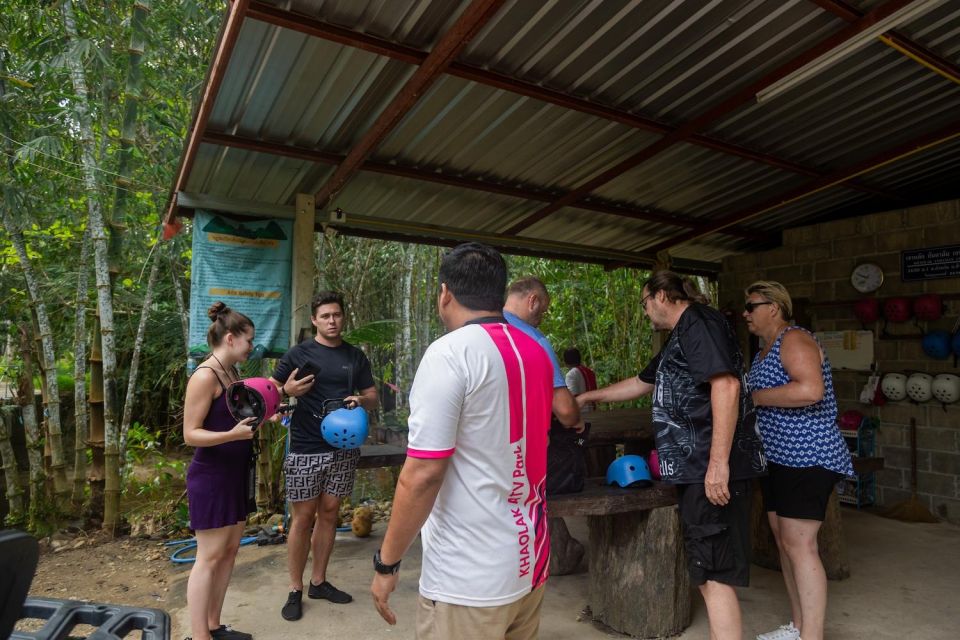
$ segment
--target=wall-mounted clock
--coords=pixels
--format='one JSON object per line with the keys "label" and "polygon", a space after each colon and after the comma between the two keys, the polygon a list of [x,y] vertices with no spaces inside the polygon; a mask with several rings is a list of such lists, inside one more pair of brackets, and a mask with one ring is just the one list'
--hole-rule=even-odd
{"label": "wall-mounted clock", "polygon": [[884,277],[882,269],[880,266],[874,263],[864,263],[855,267],[851,274],[851,284],[859,293],[868,293],[878,290],[883,283]]}

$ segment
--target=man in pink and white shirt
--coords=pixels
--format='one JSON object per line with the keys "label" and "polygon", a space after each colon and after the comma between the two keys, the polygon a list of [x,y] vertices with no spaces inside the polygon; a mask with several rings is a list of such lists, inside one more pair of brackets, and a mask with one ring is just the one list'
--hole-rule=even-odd
{"label": "man in pink and white shirt", "polygon": [[431,344],[421,361],[411,390],[408,457],[398,481],[391,518],[381,549],[375,554],[372,592],[377,610],[389,624],[397,620],[387,602],[396,585],[401,558],[420,531],[423,549],[417,618],[418,639],[473,638],[495,640],[531,640],[537,637],[549,556],[545,494],[546,454],[553,392],[552,365],[542,348],[522,331],[507,324],[502,315],[507,274],[504,260],[496,250],[478,243],[461,244],[445,256],[440,267],[439,315],[449,333]]}

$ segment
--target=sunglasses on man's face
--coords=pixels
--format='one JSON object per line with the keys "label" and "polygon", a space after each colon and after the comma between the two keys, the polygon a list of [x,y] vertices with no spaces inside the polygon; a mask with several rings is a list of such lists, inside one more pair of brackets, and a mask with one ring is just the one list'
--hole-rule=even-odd
{"label": "sunglasses on man's face", "polygon": [[764,305],[770,305],[774,303],[767,301],[761,302],[746,302],[744,305],[744,310],[748,313],[752,313],[758,307]]}

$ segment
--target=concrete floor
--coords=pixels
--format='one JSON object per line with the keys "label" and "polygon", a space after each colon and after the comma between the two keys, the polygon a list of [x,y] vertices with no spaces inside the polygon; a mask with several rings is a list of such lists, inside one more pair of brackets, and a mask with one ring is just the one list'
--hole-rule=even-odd
{"label": "concrete floor", "polygon": [[[928,640],[958,640],[960,630],[960,527],[948,524],[907,524],[844,508],[843,518],[852,576],[842,582],[830,582],[826,637],[831,640],[889,640],[909,638]],[[333,584],[353,594],[356,601],[345,606],[304,598],[304,617],[296,623],[282,620],[279,611],[286,598],[285,546],[244,547],[226,599],[223,621],[260,639],[312,640],[338,639],[371,640],[414,637],[414,615],[420,552],[418,543],[405,558],[400,585],[390,602],[400,621],[394,628],[384,624],[374,609],[368,591],[372,574],[371,559],[382,538],[384,527],[380,524],[369,538],[359,539],[350,534],[339,534],[328,575]],[[580,613],[588,603],[588,577],[586,572],[549,579],[542,613],[541,636],[544,640],[585,640],[623,636],[581,619]],[[753,566],[751,587],[740,591],[745,639],[774,628],[788,619],[789,609],[780,574]],[[679,639],[709,638],[706,616],[699,594],[694,594],[693,622]],[[171,610],[175,639],[186,636],[189,628],[186,609]],[[570,533],[584,541],[587,537],[584,519],[569,518]],[[185,591],[185,579],[174,588]]]}

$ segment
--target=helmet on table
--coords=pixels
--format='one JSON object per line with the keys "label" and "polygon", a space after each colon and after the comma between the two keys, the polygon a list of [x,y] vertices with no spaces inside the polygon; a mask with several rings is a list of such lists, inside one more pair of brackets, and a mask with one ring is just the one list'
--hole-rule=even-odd
{"label": "helmet on table", "polygon": [[235,420],[239,421],[251,417],[255,418],[257,426],[261,425],[266,419],[276,414],[280,404],[280,395],[275,385],[266,378],[260,377],[241,379],[231,384],[226,391],[226,401],[228,410]]}
{"label": "helmet on table", "polygon": [[647,463],[641,456],[630,454],[616,459],[609,465],[606,476],[606,484],[616,484],[623,488],[630,487],[648,487],[652,485],[652,477]]}
{"label": "helmet on table", "polygon": [[350,408],[343,407],[335,410],[326,415],[321,422],[321,434],[325,441],[332,446],[339,449],[354,449],[360,447],[366,439],[368,432],[368,419],[367,412],[362,407]]}
{"label": "helmet on table", "polygon": [[907,395],[906,387],[907,377],[901,373],[888,373],[883,378],[881,382],[881,389],[883,393],[889,400],[894,401],[903,400]]}
{"label": "helmet on table", "polygon": [[914,402],[924,402],[929,401],[932,397],[932,375],[925,373],[918,372],[912,374],[907,380],[907,394]]}
{"label": "helmet on table", "polygon": [[659,459],[659,455],[657,449],[652,449],[649,454],[648,458],[648,462],[651,475],[654,480],[660,480],[661,478]]}

